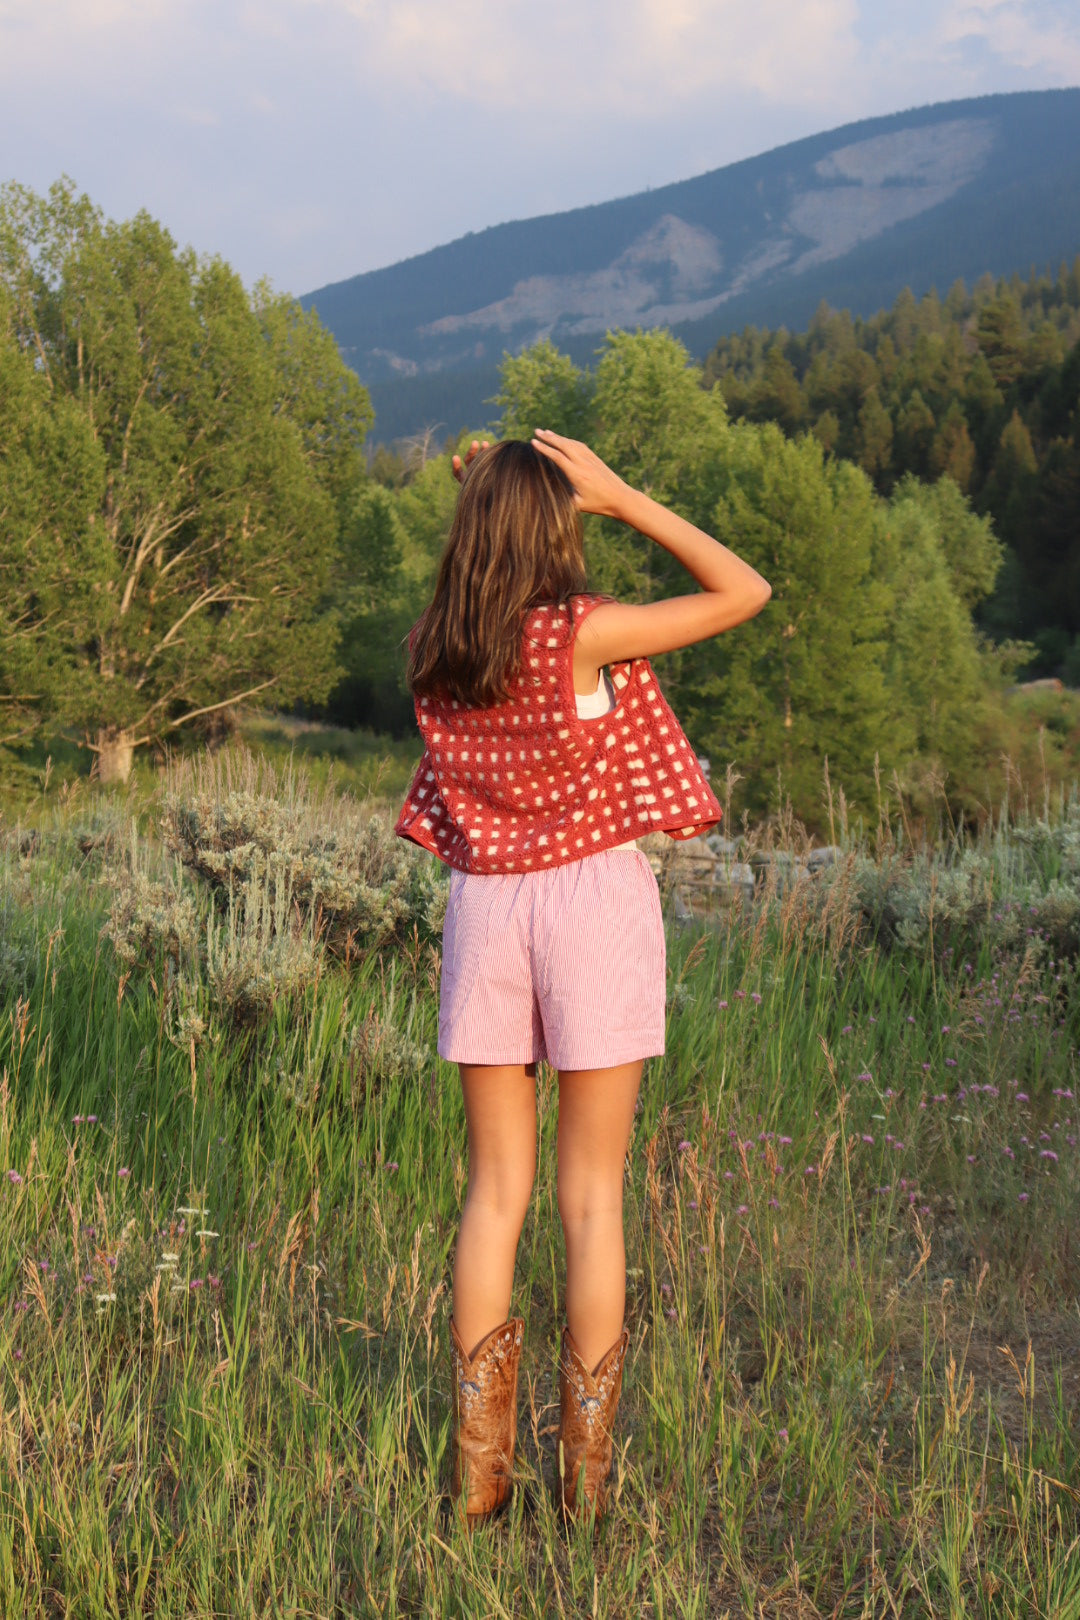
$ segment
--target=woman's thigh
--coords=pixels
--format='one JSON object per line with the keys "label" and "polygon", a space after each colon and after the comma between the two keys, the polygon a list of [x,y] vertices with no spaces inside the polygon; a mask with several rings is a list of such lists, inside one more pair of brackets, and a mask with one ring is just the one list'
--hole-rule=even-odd
{"label": "woman's thigh", "polygon": [[490,1065],[459,1064],[468,1133],[470,1198],[480,1199],[502,1210],[518,1210],[524,1215],[535,1176],[537,1132],[536,1107],[536,1065],[531,1063]]}
{"label": "woman's thigh", "polygon": [[558,1204],[563,1220],[579,1220],[597,1210],[621,1209],[624,1169],[643,1068],[643,1059],[604,1068],[559,1072],[558,1171]]}

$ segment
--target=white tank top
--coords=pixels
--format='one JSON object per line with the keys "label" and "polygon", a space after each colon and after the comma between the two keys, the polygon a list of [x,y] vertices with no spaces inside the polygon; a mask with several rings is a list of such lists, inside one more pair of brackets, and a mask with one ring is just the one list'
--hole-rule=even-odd
{"label": "white tank top", "polygon": [[[576,711],[580,719],[596,719],[612,711],[616,706],[616,698],[614,688],[606,669],[601,669],[598,673],[598,682],[595,692],[584,694],[575,692]],[[634,849],[638,848],[636,838],[611,847],[615,849]]]}

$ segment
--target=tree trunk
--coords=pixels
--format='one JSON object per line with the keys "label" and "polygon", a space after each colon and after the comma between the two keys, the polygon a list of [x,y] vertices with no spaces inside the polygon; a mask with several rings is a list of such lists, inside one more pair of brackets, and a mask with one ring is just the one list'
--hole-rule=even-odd
{"label": "tree trunk", "polygon": [[101,785],[123,784],[128,781],[132,769],[134,748],[132,731],[111,727],[99,728],[97,735],[97,749],[98,777]]}

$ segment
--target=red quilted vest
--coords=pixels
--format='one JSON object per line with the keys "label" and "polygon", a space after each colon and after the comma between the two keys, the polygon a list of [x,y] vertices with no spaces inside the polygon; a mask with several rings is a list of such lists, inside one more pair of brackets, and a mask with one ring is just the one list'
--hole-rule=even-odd
{"label": "red quilted vest", "polygon": [[424,847],[451,866],[474,874],[522,872],[581,858],[649,832],[663,831],[677,839],[692,838],[720,822],[722,810],[646,658],[611,664],[617,707],[592,721],[577,718],[573,677],[573,640],[584,617],[609,596],[588,595],[531,610],[525,623],[523,659],[508,700],[492,707],[472,707],[453,699],[419,698],[414,705],[425,749],[394,830]]}

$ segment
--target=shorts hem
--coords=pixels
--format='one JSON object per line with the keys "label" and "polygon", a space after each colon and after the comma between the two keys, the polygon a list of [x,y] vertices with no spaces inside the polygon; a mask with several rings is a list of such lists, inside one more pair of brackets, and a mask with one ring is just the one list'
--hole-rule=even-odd
{"label": "shorts hem", "polygon": [[448,1062],[495,1066],[521,1063],[525,1065],[544,1061],[557,1070],[578,1070],[608,1068],[634,1061],[663,1056],[665,1052],[664,1042],[645,1038],[612,1047],[606,1047],[600,1052],[561,1052],[557,1055],[542,1050],[532,1054],[480,1051],[454,1045],[448,1050],[438,1047],[438,1055]]}

